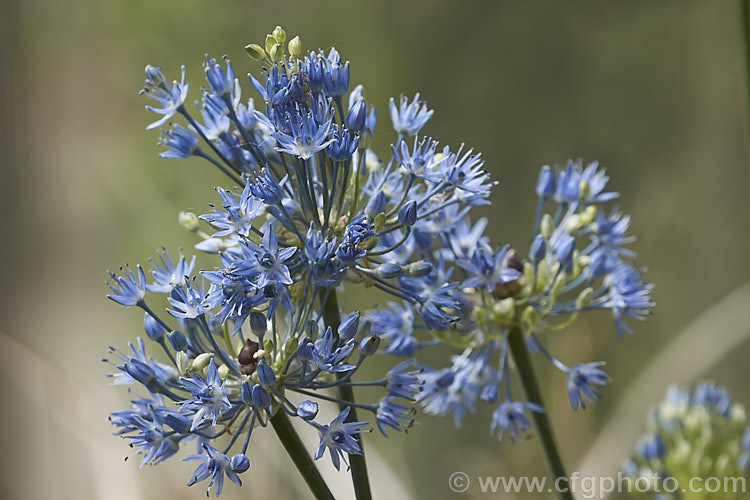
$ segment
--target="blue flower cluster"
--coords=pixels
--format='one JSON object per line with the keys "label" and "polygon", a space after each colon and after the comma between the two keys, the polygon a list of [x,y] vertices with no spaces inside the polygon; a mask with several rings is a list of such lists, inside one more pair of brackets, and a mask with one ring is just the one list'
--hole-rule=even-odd
{"label": "blue flower cluster", "polygon": [[[229,177],[235,188],[217,188],[219,202],[206,214],[181,213],[181,224],[201,238],[195,249],[217,257],[217,267],[194,274],[195,258],[171,258],[164,250],[152,264],[150,276],[139,266],[110,276],[111,299],[124,306],[143,309],[145,336],[160,346],[169,363],[148,356],[141,339],[124,354],[112,348],[115,384],[140,384],[148,394],[134,400],[130,409],[112,414],[111,421],[142,457],[142,464],[156,464],[174,455],[182,445],[192,441],[197,453],[185,459],[200,462],[189,484],[207,480],[219,495],[225,477],[237,484],[249,464],[247,453],[252,431],[280,411],[313,427],[321,435],[316,460],[327,450],[337,470],[348,455],[361,453],[358,437],[369,425],[354,418],[357,409],[370,412],[380,432],[403,431],[413,423],[413,405],[425,381],[411,359],[400,363],[378,380],[354,382],[352,378],[367,357],[378,351],[379,337],[361,330],[358,311],[340,317],[334,293],[345,284],[377,288],[409,304],[409,310],[432,328],[444,329],[456,324],[470,311],[456,284],[434,286],[445,268],[420,259],[421,248],[445,237],[444,230],[472,206],[486,203],[492,184],[478,154],[460,149],[456,152],[417,135],[433,113],[419,97],[391,102],[391,117],[397,137],[390,159],[384,163],[370,149],[377,120],[375,110],[365,99],[362,86],[349,89],[349,66],[335,50],[302,54],[299,37],[286,42],[286,33],[279,27],[267,37],[266,47],[248,45],[248,53],[265,64],[261,81],[249,74],[249,82],[262,100],[262,106],[241,99],[241,86],[230,61],[204,60],[206,84],[195,104],[197,114],[187,108],[188,85],[184,77],[171,83],[158,67],[147,66],[145,94],[156,103],[146,108],[161,116],[146,128],[169,127],[162,132],[163,158],[203,158]],[[362,385],[383,387],[383,396],[370,406],[326,394],[324,389]],[[339,402],[341,413],[331,423],[318,422],[316,401]],[[170,318],[152,305],[161,293]],[[334,321],[324,313],[333,306]],[[181,116],[185,125],[168,121]],[[231,436],[221,447],[218,437]]]}
{"label": "blue flower cluster", "polygon": [[750,429],[743,406],[734,402],[728,391],[709,382],[700,382],[692,391],[685,391],[675,387],[669,389],[665,398],[652,413],[647,422],[647,432],[637,442],[634,455],[624,466],[624,474],[640,485],[641,498],[652,498],[657,500],[713,498],[731,500],[745,498],[745,493],[740,488],[722,487],[728,484],[725,479],[746,481],[750,470]]}
{"label": "blue flower cluster", "polygon": [[[420,404],[428,414],[452,414],[458,427],[467,412],[474,412],[478,400],[496,404],[489,430],[502,436],[506,430],[514,440],[531,427],[527,412],[544,412],[539,404],[514,400],[510,392],[508,335],[515,330],[521,332],[528,348],[541,354],[566,376],[568,397],[574,410],[598,399],[600,390],[610,379],[601,369],[603,362],[582,363],[570,366],[555,358],[544,346],[538,335],[544,331],[559,330],[571,324],[582,311],[610,310],[619,335],[631,332],[626,319],[644,319],[654,305],[651,296],[652,285],[642,282],[642,271],[631,263],[635,253],[626,246],[635,239],[628,234],[629,217],[616,210],[607,212],[604,205],[619,195],[606,189],[608,178],[596,162],[587,165],[571,162],[562,167],[543,167],[536,188],[539,200],[528,256],[524,257],[507,245],[492,246],[484,233],[488,221],[481,219],[472,224],[466,209],[457,206],[438,220],[415,223],[409,235],[400,230],[392,239],[402,243],[385,256],[398,263],[417,258],[431,264],[431,271],[420,277],[399,276],[405,300],[366,313],[371,332],[385,341],[384,352],[412,358],[418,349],[442,341],[463,350],[446,368],[424,370],[425,387],[420,396]],[[470,152],[445,156],[444,163],[469,173],[481,162]],[[456,175],[465,182],[472,174]],[[427,143],[418,144],[423,151]]]}
{"label": "blue flower cluster", "polygon": [[[219,201],[206,214],[180,213],[180,223],[200,239],[194,248],[215,258],[215,267],[195,273],[196,259],[159,252],[149,274],[139,266],[110,274],[111,300],[144,311],[144,334],[164,352],[161,361],[149,356],[140,338],[123,353],[111,347],[114,384],[142,386],[146,393],[134,399],[129,409],[113,413],[110,419],[146,465],[160,463],[190,442],[196,451],[184,460],[199,462],[189,484],[205,481],[220,495],[225,477],[239,485],[241,473],[249,469],[248,448],[253,430],[283,413],[317,430],[320,439],[315,460],[328,453],[336,469],[352,455],[362,454],[361,435],[375,425],[383,435],[411,427],[416,405],[431,414],[453,414],[457,426],[479,400],[496,404],[490,432],[518,439],[530,426],[528,412],[544,412],[541,405],[513,399],[510,388],[509,334],[520,331],[529,347],[543,354],[565,374],[571,403],[575,409],[595,400],[608,379],[597,362],[567,366],[546,351],[536,334],[568,325],[583,311],[603,309],[612,312],[618,332],[629,332],[627,318],[643,319],[652,307],[651,286],[641,281],[641,270],[633,266],[627,217],[616,210],[605,215],[603,205],[618,195],[606,191],[607,177],[597,164],[542,169],[537,189],[540,202],[527,259],[507,245],[491,245],[485,233],[487,220],[470,220],[471,207],[487,204],[493,185],[480,154],[469,148],[444,146],[420,133],[434,113],[420,97],[391,99],[389,111],[395,140],[386,159],[371,150],[378,117],[360,85],[350,89],[349,65],[336,50],[303,52],[298,36],[288,41],[284,30],[277,26],[264,45],[248,44],[248,55],[263,64],[263,78],[248,77],[262,104],[242,99],[240,82],[230,61],[204,60],[206,83],[193,111],[188,111],[184,66],[180,80],[170,82],[158,67],[147,66],[144,94],[155,102],[146,108],[161,116],[146,128],[162,127],[163,159],[202,158],[224,173],[233,185],[217,189]],[[386,306],[368,310],[361,323],[359,311],[340,311],[335,293],[348,285],[375,289],[392,297]],[[377,352],[406,358],[377,380],[353,381],[353,377],[366,359]],[[416,363],[418,350],[444,342],[462,350],[446,368],[434,369]],[[359,386],[381,387],[381,398],[374,404],[355,403],[351,388]],[[328,424],[317,416],[321,402],[339,403],[340,413]],[[152,305],[161,295],[168,317]],[[357,410],[369,412],[373,418],[359,422]]]}

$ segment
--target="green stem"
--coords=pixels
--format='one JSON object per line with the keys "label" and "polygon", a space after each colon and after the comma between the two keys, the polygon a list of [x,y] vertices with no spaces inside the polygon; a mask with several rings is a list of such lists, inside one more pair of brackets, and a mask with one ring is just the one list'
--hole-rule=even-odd
{"label": "green stem", "polygon": [[[371,500],[372,497],[364,452],[364,446],[362,437],[360,437],[359,444],[362,451],[362,455],[349,455],[349,459],[351,467],[351,474],[353,482],[355,494],[357,500]],[[340,323],[340,315],[336,292],[333,288],[329,291],[325,289],[321,291],[321,301],[326,300],[322,303],[323,319],[326,326],[331,328],[336,339],[339,339],[337,334]],[[338,385],[337,388],[339,398],[344,401],[355,402],[353,388],[348,385]],[[351,408],[346,422],[358,421],[356,406],[349,406],[345,404],[339,404],[342,410],[347,407]],[[341,377],[342,373],[337,375]]]}
{"label": "green stem", "polygon": [[[523,334],[518,328],[512,328],[508,336],[509,346],[516,365],[528,400],[544,407],[540,391],[528,353]],[[539,413],[532,412],[546,456],[547,460],[555,478],[557,484],[567,484],[568,478],[556,445],[550,421],[546,412]],[[560,491],[559,496],[565,500],[573,500],[572,493]]]}
{"label": "green stem", "polygon": [[750,123],[747,122],[750,117],[750,0],[739,0],[740,14],[742,26],[743,46],[742,51],[745,74],[745,79],[743,86],[745,90],[746,124],[745,122],[746,132],[750,134]]}
{"label": "green stem", "polygon": [[279,408],[276,413],[270,420],[273,427],[281,442],[316,499],[323,499],[334,500],[333,496],[303,444],[283,409]]}

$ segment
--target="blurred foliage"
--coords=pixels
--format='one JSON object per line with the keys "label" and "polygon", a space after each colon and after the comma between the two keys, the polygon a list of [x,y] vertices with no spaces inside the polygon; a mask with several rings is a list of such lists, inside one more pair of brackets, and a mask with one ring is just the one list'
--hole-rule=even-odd
{"label": "blurred foliage", "polygon": [[[570,469],[584,456],[619,392],[659,348],[704,309],[750,278],[747,262],[750,166],[747,152],[746,93],[735,2],[632,0],[628,2],[560,1],[302,2],[177,1],[65,2],[4,0],[2,7],[2,144],[4,156],[0,189],[6,234],[0,253],[4,265],[0,329],[88,386],[104,386],[106,367],[97,361],[109,343],[122,344],[139,333],[140,317],[106,302],[103,271],[128,261],[144,263],[158,246],[189,248],[193,242],[175,223],[181,209],[202,210],[216,198],[212,189],[225,181],[200,161],[172,162],[157,159],[156,134],[143,130],[150,118],[139,95],[144,64],[152,62],[176,77],[181,63],[187,64],[192,98],[198,97],[203,53],[231,56],[239,74],[260,69],[241,50],[246,42],[258,41],[277,24],[302,37],[305,49],[335,46],[352,64],[352,83],[364,83],[369,101],[378,105],[380,122],[376,150],[388,151],[387,97],[419,91],[437,111],[426,131],[445,144],[466,144],[482,152],[495,179],[501,181],[491,205],[478,212],[490,218],[489,234],[526,252],[534,209],[533,186],[539,166],[574,158],[599,159],[608,169],[624,210],[632,214],[639,262],[649,266],[648,279],[656,283],[657,314],[626,340],[618,339],[607,316],[583,322],[549,340],[564,360],[605,360],[613,381],[599,404],[581,414],[569,410],[562,376],[539,364],[548,406]],[[547,472],[537,441],[497,445],[471,417],[462,431],[454,433],[450,419],[423,418],[407,437],[369,438],[420,498],[448,498],[447,478],[455,469],[477,474],[527,475]],[[41,452],[7,426],[0,479],[4,498],[12,498],[25,487],[42,489],[30,464]],[[731,389],[738,401],[750,402],[746,344],[708,375]],[[166,491],[182,498],[190,467],[177,463],[180,472],[161,485],[159,468],[135,473],[143,498],[162,498]],[[43,463],[66,470],[59,458],[75,451],[75,442],[50,437],[37,443],[57,450]],[[22,423],[24,385],[11,391],[10,421]],[[112,406],[93,408],[100,441],[114,442],[103,419]],[[97,494],[68,486],[58,491],[60,498],[95,498]],[[349,306],[370,303],[371,296],[349,296]],[[250,460],[263,461],[264,450],[255,448]],[[449,353],[440,351],[431,357],[437,363]],[[661,388],[670,385],[667,379],[652,381]],[[228,497],[250,497],[234,490]],[[197,499],[203,491],[188,491]]]}

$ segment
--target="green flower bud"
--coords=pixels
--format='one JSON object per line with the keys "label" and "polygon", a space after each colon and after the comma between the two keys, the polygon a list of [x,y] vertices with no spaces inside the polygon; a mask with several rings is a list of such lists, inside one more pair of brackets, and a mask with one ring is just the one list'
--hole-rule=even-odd
{"label": "green flower bud", "polygon": [[266,352],[270,352],[269,353],[274,351],[274,346],[273,341],[269,340],[271,339],[266,339],[263,344],[263,348]]}
{"label": "green flower bud", "polygon": [[265,51],[266,53],[270,54],[271,50],[274,45],[278,43],[276,39],[270,34],[269,33],[266,37],[264,47],[265,45]]}
{"label": "green flower bud", "polygon": [[175,361],[177,369],[180,375],[184,375],[191,369],[192,361],[186,353],[182,351],[178,351],[175,355]]}
{"label": "green flower bud", "polygon": [[288,356],[296,352],[298,345],[298,339],[295,337],[290,337],[286,342],[284,348],[284,354]]}
{"label": "green flower bud", "polygon": [[227,378],[229,372],[229,368],[228,366],[223,364],[223,365],[219,366],[217,370],[219,376],[222,380]]}
{"label": "green flower bud", "polygon": [[192,371],[201,371],[206,368],[209,364],[214,355],[213,353],[203,353],[194,358],[193,360],[191,368]]}
{"label": "green flower bud", "polygon": [[299,58],[302,52],[302,44],[301,40],[299,36],[296,36],[288,42],[288,51],[291,56],[295,58]]}
{"label": "green flower bud", "polygon": [[283,57],[284,50],[282,44],[274,44],[268,52],[270,59],[274,62],[280,61]]}
{"label": "green flower bud", "polygon": [[199,228],[199,219],[197,215],[193,212],[181,211],[178,216],[179,223],[182,227],[188,231],[192,232],[196,232]]}
{"label": "green flower bud", "polygon": [[279,44],[283,44],[286,40],[286,35],[287,37],[286,31],[280,26],[276,26],[273,31],[272,35]]}
{"label": "green flower bud", "polygon": [[266,58],[266,53],[264,49],[260,45],[256,44],[249,44],[244,47],[249,56],[253,59],[260,62],[264,61]]}

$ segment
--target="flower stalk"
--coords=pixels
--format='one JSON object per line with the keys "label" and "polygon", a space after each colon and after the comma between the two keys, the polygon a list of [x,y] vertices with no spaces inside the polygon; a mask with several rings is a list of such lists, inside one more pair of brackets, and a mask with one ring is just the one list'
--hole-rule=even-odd
{"label": "flower stalk", "polygon": [[[363,442],[360,436],[359,444],[362,454],[360,455],[349,455],[351,469],[351,473],[355,494],[356,500],[370,500],[372,498]],[[322,290],[320,295],[323,319],[326,326],[331,328],[333,332],[337,332],[341,321],[337,296],[336,292],[333,288],[328,290]],[[339,384],[337,388],[338,395],[340,400],[355,403],[353,387],[346,384]],[[358,421],[356,407],[341,403],[340,406],[342,410],[347,407],[351,407],[347,422],[354,422]],[[339,378],[346,374],[338,374]]]}
{"label": "flower stalk", "polygon": [[313,494],[316,499],[333,500],[334,498],[331,492],[314,463],[297,433],[283,409],[279,408],[276,413],[270,420],[271,424],[279,439]]}
{"label": "flower stalk", "polygon": [[[511,328],[508,337],[509,347],[517,368],[528,401],[544,407],[540,389],[530,360],[522,331],[518,328]],[[558,451],[550,421],[546,412],[532,412],[547,460],[555,478],[555,484],[566,482],[568,477]],[[573,500],[573,496],[569,491],[563,492],[563,488],[559,488],[560,498],[564,500]]]}

